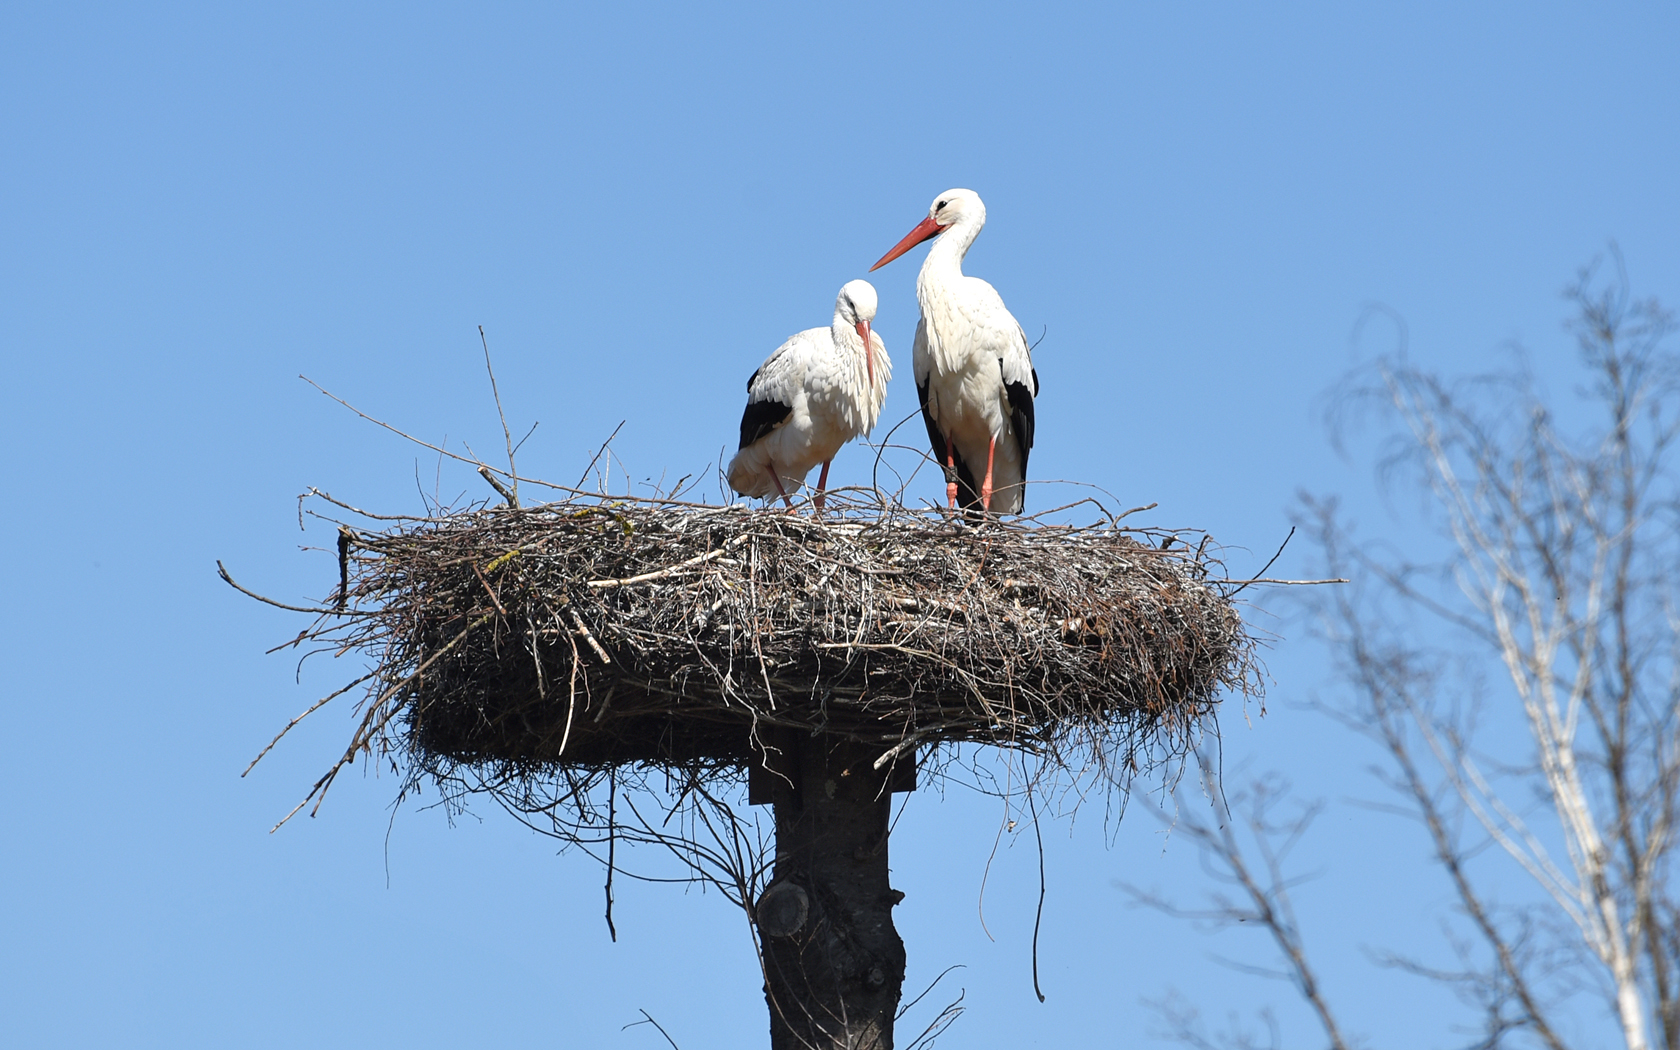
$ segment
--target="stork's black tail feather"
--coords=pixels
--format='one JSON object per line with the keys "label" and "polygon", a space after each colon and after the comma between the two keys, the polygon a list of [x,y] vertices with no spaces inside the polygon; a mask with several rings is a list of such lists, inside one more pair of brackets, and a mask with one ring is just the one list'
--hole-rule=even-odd
{"label": "stork's black tail feather", "polygon": [[979,487],[962,456],[953,452],[956,469],[958,490],[958,505],[966,510],[984,512]]}

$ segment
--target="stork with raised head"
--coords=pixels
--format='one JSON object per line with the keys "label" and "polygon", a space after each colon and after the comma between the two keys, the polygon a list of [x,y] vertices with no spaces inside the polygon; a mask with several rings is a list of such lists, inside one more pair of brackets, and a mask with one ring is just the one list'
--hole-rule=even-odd
{"label": "stork with raised head", "polygon": [[[913,371],[930,442],[946,473],[948,505],[1018,514],[1023,506],[1027,464],[1034,439],[1034,403],[1039,387],[1025,334],[989,282],[963,274],[960,263],[985,224],[986,211],[980,197],[970,189],[951,189],[936,197],[926,218],[871,268],[880,268],[929,238],[937,238],[922,266],[916,283],[921,316],[915,335]],[[975,486],[975,469],[984,462],[984,478]]]}
{"label": "stork with raised head", "polygon": [[728,466],[728,483],[741,496],[770,498],[779,495],[791,510],[790,492],[798,489],[813,466],[822,465],[813,504],[820,513],[831,461],[841,446],[859,434],[867,435],[877,421],[892,368],[882,340],[870,328],[877,309],[877,292],[866,280],[853,280],[840,289],[831,326],[800,331],[776,349],[747,381],[748,399],[741,423],[739,451]]}

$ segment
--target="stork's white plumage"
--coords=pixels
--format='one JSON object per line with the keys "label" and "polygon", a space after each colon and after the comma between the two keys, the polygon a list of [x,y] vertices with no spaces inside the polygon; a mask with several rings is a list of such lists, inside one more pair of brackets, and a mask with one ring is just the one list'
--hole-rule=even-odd
{"label": "stork's white plumage", "polygon": [[831,326],[798,332],[773,352],[747,382],[748,400],[742,419],[739,451],[728,467],[728,482],[737,493],[751,497],[782,497],[791,509],[790,492],[799,489],[811,467],[822,464],[814,505],[820,512],[831,460],[843,444],[861,434],[868,434],[877,420],[892,369],[882,340],[870,330],[877,307],[876,290],[865,280],[853,280],[840,289]]}
{"label": "stork's white plumage", "polygon": [[[949,504],[1017,514],[1023,507],[1027,464],[1035,433],[1034,402],[1039,385],[1024,333],[989,282],[962,274],[961,261],[984,225],[986,211],[977,193],[955,188],[937,196],[926,218],[870,269],[879,269],[924,240],[937,237],[920,271],[916,285],[921,314],[914,341],[914,375],[933,452],[945,468]],[[985,466],[980,486],[975,485],[976,467]]]}

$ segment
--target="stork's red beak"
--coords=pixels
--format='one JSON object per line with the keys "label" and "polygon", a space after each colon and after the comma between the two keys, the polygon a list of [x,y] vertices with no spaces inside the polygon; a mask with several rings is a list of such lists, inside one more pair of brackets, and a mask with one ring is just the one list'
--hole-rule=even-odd
{"label": "stork's red beak", "polygon": [[865,320],[857,323],[855,327],[862,341],[865,358],[869,389],[872,397],[873,387],[873,352],[870,338],[871,326],[869,321]]}
{"label": "stork's red beak", "polygon": [[892,249],[870,268],[870,273],[896,259],[918,244],[943,232],[945,228],[930,216],[922,221]]}

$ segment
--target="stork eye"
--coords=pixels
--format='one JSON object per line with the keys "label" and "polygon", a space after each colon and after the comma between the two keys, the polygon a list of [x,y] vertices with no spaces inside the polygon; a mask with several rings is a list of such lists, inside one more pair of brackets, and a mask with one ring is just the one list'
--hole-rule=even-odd
{"label": "stork eye", "polygon": [[936,207],[936,211],[941,210],[947,205],[948,201],[939,201]]}

